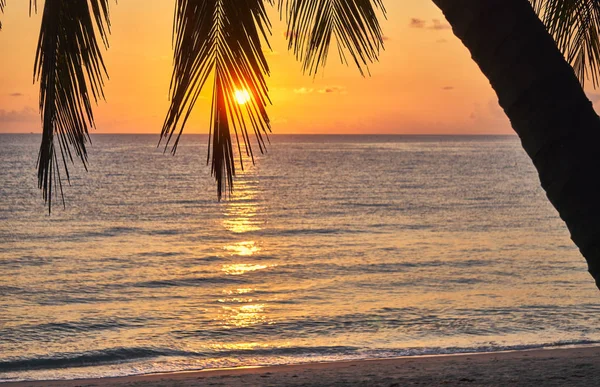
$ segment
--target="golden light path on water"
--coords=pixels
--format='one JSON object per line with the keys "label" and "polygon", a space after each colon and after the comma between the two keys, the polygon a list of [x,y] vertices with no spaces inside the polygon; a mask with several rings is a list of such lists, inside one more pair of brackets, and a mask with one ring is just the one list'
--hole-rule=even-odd
{"label": "golden light path on water", "polygon": [[[261,225],[257,218],[259,209],[256,204],[256,186],[257,182],[253,179],[255,166],[249,158],[245,157],[244,162],[245,170],[236,182],[235,189],[228,201],[224,213],[223,227],[235,235],[241,235],[261,230]],[[250,293],[255,289],[239,288],[234,290],[226,290],[222,292],[231,297],[219,299],[219,302],[229,304],[223,306],[221,315],[222,325],[226,327],[247,327],[268,322],[266,304],[253,297],[246,297],[242,295]],[[221,265],[221,269],[226,275],[235,276],[240,276],[267,269],[273,265],[254,262],[254,256],[260,252],[261,248],[256,240],[243,240],[235,243],[227,244],[223,249],[233,257],[234,262]],[[245,349],[257,347],[257,343],[236,343],[228,345],[230,349]]]}
{"label": "golden light path on water", "polygon": [[[237,234],[241,234],[253,231],[259,231],[261,228],[258,221],[255,220],[257,213],[257,208],[253,200],[255,196],[255,191],[245,181],[236,182],[235,190],[227,202],[227,208],[224,213],[225,217],[223,224],[227,230]],[[246,164],[251,164],[251,162]]]}
{"label": "golden light path on water", "polygon": [[235,244],[226,246],[224,249],[233,253],[240,256],[251,256],[256,253],[260,251],[260,248],[257,246],[255,241],[245,241],[243,242],[239,242]]}

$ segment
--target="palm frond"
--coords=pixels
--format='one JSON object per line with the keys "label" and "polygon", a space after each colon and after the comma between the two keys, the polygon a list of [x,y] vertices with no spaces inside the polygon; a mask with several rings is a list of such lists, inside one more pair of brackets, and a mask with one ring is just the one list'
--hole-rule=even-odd
{"label": "palm frond", "polygon": [[304,72],[311,74],[316,74],[319,68],[325,66],[332,40],[336,42],[340,58],[343,63],[348,63],[347,54],[357,66],[362,75],[369,71],[368,65],[377,60],[380,52],[384,45],[384,37],[377,16],[378,9],[385,15],[385,8],[382,0],[279,0],[279,10],[285,17],[288,26],[286,35],[288,39],[290,48],[302,63]]}
{"label": "palm frond", "polygon": [[108,0],[46,0],[43,12],[42,21],[34,67],[34,79],[40,82],[40,93],[39,106],[43,122],[42,141],[38,157],[38,185],[51,212],[53,191],[58,183],[62,195],[61,169],[58,163],[58,152],[61,156],[65,175],[69,179],[67,160],[73,161],[73,151],[87,170],[87,154],[86,145],[89,138],[88,127],[95,127],[91,99],[97,102],[99,98],[104,98],[103,88],[106,71],[97,39],[98,33],[106,46],[110,26]]}
{"label": "palm frond", "polygon": [[[161,134],[168,146],[174,133],[178,133],[171,150],[175,153],[182,131],[203,88],[213,74],[213,85],[208,160],[212,160],[211,171],[217,182],[217,192],[219,200],[226,188],[232,189],[235,172],[234,149],[231,136],[235,134],[240,163],[243,169],[242,144],[247,155],[253,157],[247,121],[256,136],[261,153],[265,148],[265,141],[270,130],[270,123],[266,108],[269,98],[265,76],[269,74],[269,69],[262,47],[262,39],[266,42],[271,28],[265,9],[263,0],[177,0],[175,13],[174,36],[175,45],[174,56],[174,69],[171,82],[171,105],[166,117]],[[251,98],[243,105],[236,103],[234,96],[236,90],[246,90]]]}
{"label": "palm frond", "polygon": [[[6,5],[6,0],[0,0],[0,13],[4,13],[4,8]],[[2,23],[0,20],[0,31],[2,28]]]}
{"label": "palm frond", "polygon": [[532,5],[555,39],[559,48],[573,67],[581,83],[584,84],[586,79],[591,79],[594,87],[599,86],[600,76],[600,1],[596,0],[531,0]]}

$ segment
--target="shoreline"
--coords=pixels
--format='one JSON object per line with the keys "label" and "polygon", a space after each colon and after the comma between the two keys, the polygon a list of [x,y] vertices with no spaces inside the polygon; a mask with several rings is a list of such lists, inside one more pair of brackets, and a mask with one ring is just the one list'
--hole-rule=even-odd
{"label": "shoreline", "polygon": [[502,385],[525,386],[536,385],[547,386],[597,386],[600,370],[600,345],[479,353],[412,356],[395,358],[270,366],[186,371],[93,379],[11,382],[1,382],[0,386],[12,387],[105,386],[184,386],[204,385],[225,386],[284,386],[350,386],[354,385],[367,386],[440,385]]}

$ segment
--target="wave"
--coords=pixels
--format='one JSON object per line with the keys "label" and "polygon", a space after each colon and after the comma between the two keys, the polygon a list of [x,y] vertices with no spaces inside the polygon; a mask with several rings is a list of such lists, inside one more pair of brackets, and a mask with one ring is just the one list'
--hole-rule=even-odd
{"label": "wave", "polygon": [[[575,316],[585,320],[593,319],[600,310],[599,306],[590,304],[558,311],[551,306],[525,305],[518,308],[497,307],[474,309],[454,309],[452,315],[439,316],[435,309],[410,307],[377,309],[366,313],[350,313],[331,316],[323,316],[318,319],[302,317],[272,323],[265,321],[250,326],[228,327],[206,320],[197,320],[199,325],[186,325],[169,328],[169,336],[180,342],[217,341],[222,343],[245,341],[249,337],[262,342],[293,342],[297,337],[325,338],[344,332],[359,336],[366,332],[381,333],[392,336],[400,343],[418,337],[429,337],[433,334],[443,336],[457,335],[482,338],[495,336],[500,340],[503,335],[524,334],[539,330],[545,321],[552,321],[556,330],[583,333],[587,339],[598,338],[597,331],[589,328],[571,317]],[[80,319],[47,323],[14,325],[9,328],[0,328],[0,336],[6,344],[15,345],[30,342],[54,342],[76,339],[81,336],[98,337],[106,332],[117,336],[119,331],[132,331],[149,326],[167,326],[170,320],[167,315],[163,319],[135,317]],[[299,300],[281,302],[280,307],[286,307],[285,303],[303,302]],[[263,297],[269,292],[259,292]],[[495,322],[503,320],[501,325]],[[219,308],[223,301],[218,301]]]}
{"label": "wave", "polygon": [[54,356],[30,358],[19,358],[0,361],[0,372],[10,372],[35,369],[47,369],[77,367],[82,367],[138,360],[163,356],[185,356],[190,354],[184,351],[178,351],[147,348],[122,348],[118,348],[78,353],[61,353]]}
{"label": "wave", "polygon": [[355,347],[336,346],[332,347],[291,347],[264,349],[215,351],[199,352],[159,348],[134,347],[128,348],[123,347],[78,353],[60,353],[53,356],[30,358],[19,358],[0,361],[0,372],[16,372],[24,370],[35,370],[95,366],[136,361],[161,357],[225,358],[244,355],[263,356],[325,355],[355,352],[359,349]]}
{"label": "wave", "polygon": [[[19,358],[0,360],[0,381],[4,380],[1,373],[11,373],[24,371],[62,369],[99,366],[153,360],[157,358],[187,358],[197,360],[206,360],[208,365],[213,360],[232,358],[244,360],[253,365],[271,365],[292,364],[323,361],[324,359],[341,361],[346,360],[360,360],[415,356],[423,356],[527,350],[573,346],[599,345],[600,341],[586,340],[575,340],[550,343],[502,346],[492,344],[483,346],[471,347],[448,347],[389,349],[364,349],[348,346],[263,348],[257,349],[196,352],[173,349],[137,347],[127,348],[123,347],[77,353],[60,353],[50,356],[30,358]],[[170,371],[184,371],[175,367]],[[244,364],[236,363],[239,367]]]}
{"label": "wave", "polygon": [[121,285],[124,287],[151,288],[185,287],[213,286],[219,284],[244,284],[249,282],[249,280],[238,277],[232,277],[223,276],[219,277],[196,277],[182,278],[159,280],[154,280]]}

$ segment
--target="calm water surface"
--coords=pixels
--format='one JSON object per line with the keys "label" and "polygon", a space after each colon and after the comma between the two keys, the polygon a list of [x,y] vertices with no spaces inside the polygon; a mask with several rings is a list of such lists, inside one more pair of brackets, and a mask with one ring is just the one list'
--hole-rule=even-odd
{"label": "calm water surface", "polygon": [[219,203],[206,159],[206,136],[185,136],[175,158],[156,150],[156,136],[94,135],[88,174],[73,166],[71,187],[65,188],[66,210],[57,205],[49,217],[36,187],[37,135],[0,135],[0,380],[10,380],[109,376],[191,369],[526,348],[600,342],[599,294],[564,226],[538,186],[537,175],[515,137],[274,136],[268,153],[239,173],[232,198]]}

